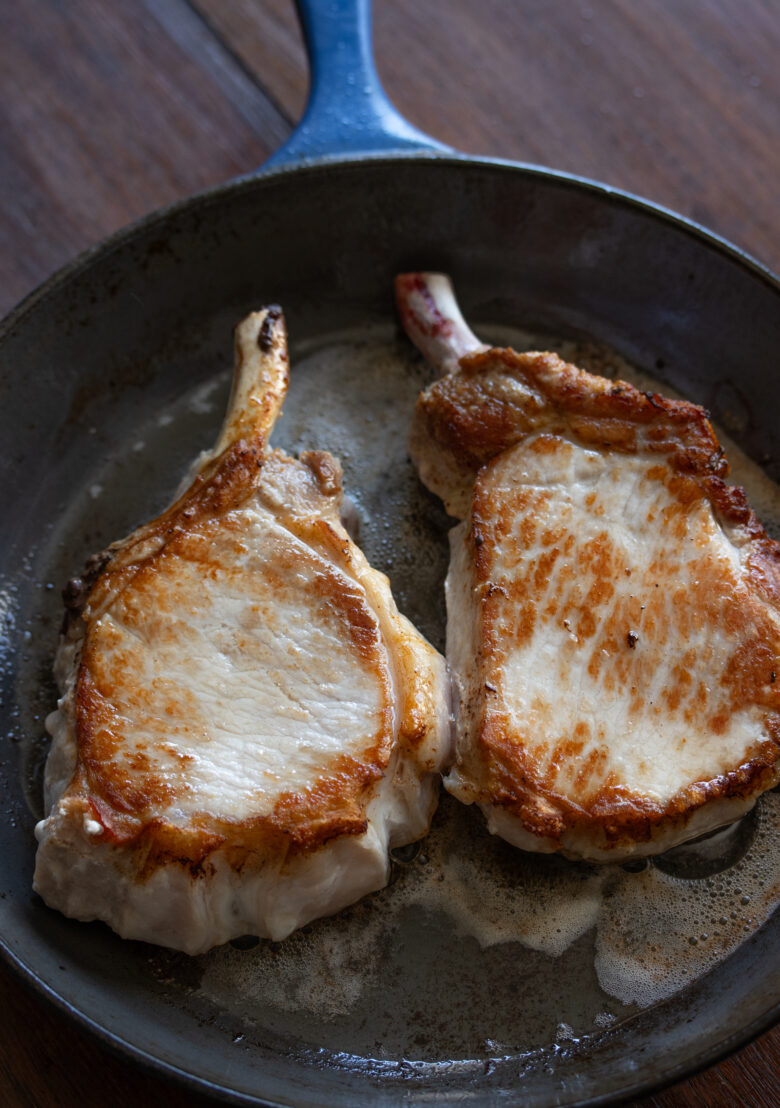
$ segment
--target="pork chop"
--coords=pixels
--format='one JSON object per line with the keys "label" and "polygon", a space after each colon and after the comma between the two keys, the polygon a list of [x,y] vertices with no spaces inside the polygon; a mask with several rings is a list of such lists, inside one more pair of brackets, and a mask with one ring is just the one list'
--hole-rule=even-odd
{"label": "pork chop", "polygon": [[406,332],[443,375],[420,395],[414,417],[410,449],[423,481],[461,521],[451,532],[451,560],[447,583],[447,654],[459,695],[455,763],[444,784],[461,801],[480,805],[492,830],[521,848],[604,862],[658,852],[738,818],[780,777],[780,550],[750,510],[743,490],[725,484],[728,465],[703,409],[586,373],[552,354],[489,348],[476,339],[463,319],[446,276],[409,273],[396,279],[397,300]]}
{"label": "pork chop", "polygon": [[450,751],[448,700],[443,659],[396,609],[386,576],[371,568],[340,522],[341,470],[333,456],[315,450],[295,459],[266,445],[289,383],[285,328],[279,308],[269,308],[249,316],[237,329],[235,382],[227,416],[215,449],[199,458],[183,492],[163,514],[109,549],[67,593],[71,609],[55,666],[62,697],[48,724],[54,738],[46,767],[46,818],[35,828],[39,844],[33,885],[49,905],[78,920],[102,919],[121,935],[196,953],[248,933],[279,940],[313,918],[334,912],[387,883],[389,849],[425,835],[437,800],[439,773]]}

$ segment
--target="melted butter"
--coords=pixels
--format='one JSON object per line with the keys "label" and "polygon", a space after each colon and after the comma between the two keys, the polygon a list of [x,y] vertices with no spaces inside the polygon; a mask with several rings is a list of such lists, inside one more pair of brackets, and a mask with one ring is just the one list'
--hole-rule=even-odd
{"label": "melted butter", "polygon": [[[451,1057],[486,1058],[598,1034],[646,1007],[664,1000],[726,958],[770,916],[780,900],[780,794],[771,793],[738,826],[634,868],[589,865],[520,852],[488,834],[479,813],[444,796],[431,831],[415,860],[395,864],[393,884],[333,919],[320,920],[279,945],[261,944],[250,952],[225,947],[205,957],[201,990],[219,1004],[239,1009],[250,1019],[271,1012],[275,1026],[309,1034],[327,1048],[332,1027],[337,1045],[377,1058],[429,1058],[449,1049]],[[451,524],[436,499],[422,489],[405,452],[410,416],[419,389],[430,379],[430,371],[405,342],[389,340],[385,334],[297,352],[291,392],[273,442],[291,451],[327,446],[343,463],[346,489],[356,506],[360,523],[358,539],[371,562],[389,574],[398,605],[439,648],[443,640],[442,585],[448,558],[446,533]],[[586,344],[556,343],[514,330],[491,328],[481,332],[490,342],[522,349],[552,348],[590,371],[627,380],[643,390],[675,393],[613,355]],[[780,537],[780,489],[721,431],[734,482],[742,484],[770,533]],[[434,1010],[438,1003],[454,1013],[434,1052],[416,1032],[421,988]],[[509,1018],[493,997],[516,987],[524,1000]],[[364,1012],[374,1009],[380,1030],[361,1031]],[[397,982],[418,974],[408,994]],[[429,955],[436,966],[429,979],[422,961]]]}
{"label": "melted butter", "polygon": [[[717,874],[685,878],[662,871],[663,857],[640,873],[622,876],[611,889],[611,896],[601,904],[597,920],[596,969],[602,989],[622,1002],[644,1007],[670,996],[723,961],[771,916],[780,899],[780,794],[773,792],[760,799],[754,817],[753,839],[744,856]],[[693,845],[683,849],[692,855]]]}
{"label": "melted butter", "polygon": [[[443,795],[432,830],[414,859],[394,863],[391,885],[335,917],[317,921],[280,944],[262,942],[246,950],[227,945],[197,960],[202,977],[197,989],[248,1028],[288,1036],[288,1041],[391,1065],[401,1058],[432,1066],[449,1057],[471,1065],[541,1049],[552,1061],[562,1045],[603,1033],[706,973],[755,932],[780,900],[780,793],[771,793],[733,830],[670,853],[636,871],[567,862],[562,858],[522,853],[488,834],[480,813]],[[439,649],[444,641],[443,583],[448,561],[447,532],[452,524],[437,499],[422,488],[406,453],[412,405],[432,374],[420,357],[386,328],[293,350],[291,390],[273,443],[289,450],[328,449],[343,462],[345,489],[355,503],[359,541],[371,562],[389,575],[398,605]],[[212,443],[230,381],[224,372],[162,410],[91,474],[54,535],[46,580],[64,582],[87,555],[166,504],[189,460]],[[672,396],[672,391],[593,345],[554,342],[520,332],[487,328],[480,332],[491,341],[521,349],[552,348],[585,368]],[[743,485],[769,532],[780,538],[780,490],[724,434],[719,434],[732,466],[732,480]],[[34,809],[40,789],[41,744],[33,744],[30,796]],[[161,973],[178,959],[162,952],[154,956]],[[40,668],[30,668],[29,688],[40,685]],[[182,978],[190,979],[192,961],[181,957]],[[52,603],[50,643],[59,615]]]}

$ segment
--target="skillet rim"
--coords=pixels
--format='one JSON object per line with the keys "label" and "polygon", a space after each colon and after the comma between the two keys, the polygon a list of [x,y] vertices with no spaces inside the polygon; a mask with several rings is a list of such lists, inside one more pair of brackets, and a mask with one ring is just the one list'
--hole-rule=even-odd
{"label": "skillet rim", "polygon": [[[90,267],[95,261],[106,259],[137,236],[199,206],[205,211],[234,193],[291,177],[316,173],[332,167],[355,171],[367,163],[394,166],[400,162],[434,164],[453,169],[463,167],[513,173],[591,194],[617,206],[648,216],[694,239],[744,269],[780,297],[780,277],[746,251],[693,220],[641,196],[586,177],[508,159],[426,150],[405,150],[325,155],[251,172],[180,199],[144,215],[81,251],[28,293],[0,322],[0,343],[53,292]],[[193,1091],[219,1098],[223,1103],[285,1108],[284,1103],[236,1091],[188,1072],[117,1035],[74,1006],[11,951],[0,932],[0,956],[22,984],[95,1037],[116,1054],[141,1067]],[[650,1095],[709,1068],[753,1041],[780,1021],[780,988],[777,1001],[759,1017],[656,1079],[636,1082],[614,1093],[600,1094],[570,1103],[578,1108],[620,1103],[629,1098]]]}
{"label": "skillet rim", "polygon": [[732,261],[746,268],[780,295],[780,277],[753,256],[724,237],[662,205],[633,193],[593,179],[528,163],[492,157],[475,157],[467,154],[412,150],[348,155],[328,155],[260,170],[240,176],[172,202],[140,217],[84,249],[29,292],[0,321],[0,341],[4,338],[18,322],[54,289],[85,269],[99,257],[107,257],[133,237],[191,208],[202,205],[206,208],[234,192],[270,181],[335,167],[356,168],[368,163],[418,162],[453,167],[483,168],[522,174],[593,194],[655,218],[716,250]]}

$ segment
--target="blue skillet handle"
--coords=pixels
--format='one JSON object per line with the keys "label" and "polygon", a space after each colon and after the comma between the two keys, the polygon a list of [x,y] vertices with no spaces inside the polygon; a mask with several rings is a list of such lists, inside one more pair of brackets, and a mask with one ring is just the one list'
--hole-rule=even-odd
{"label": "blue skillet handle", "polygon": [[371,33],[371,0],[295,0],[310,64],[310,94],[302,120],[285,144],[266,162],[264,168],[295,164],[322,156],[409,150],[450,151],[447,147],[410,125],[394,107],[383,90],[374,63]]}

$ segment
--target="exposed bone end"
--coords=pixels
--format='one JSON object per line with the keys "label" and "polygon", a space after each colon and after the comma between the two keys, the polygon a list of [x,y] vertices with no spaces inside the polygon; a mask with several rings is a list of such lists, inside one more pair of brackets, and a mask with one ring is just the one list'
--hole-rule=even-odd
{"label": "exposed bone end", "polygon": [[225,419],[215,449],[205,460],[219,456],[225,449],[241,440],[248,442],[267,440],[280,413],[289,382],[289,366],[285,320],[281,308],[271,305],[247,316],[236,328],[234,346],[235,356],[234,379]]}
{"label": "exposed bone end", "polygon": [[410,338],[429,362],[443,374],[453,372],[463,356],[471,352],[490,349],[474,335],[462,315],[449,276],[436,273],[409,273],[398,275],[395,279],[396,300],[403,327]]}
{"label": "exposed bone end", "polygon": [[[327,451],[303,451],[299,461],[265,444],[287,384],[283,321],[270,310],[250,317],[238,328],[235,390],[218,449],[172,507],[111,548],[80,619],[58,654],[58,680],[64,696],[49,722],[54,739],[46,770],[46,819],[39,821],[34,887],[49,905],[78,920],[103,919],[121,935],[197,954],[240,935],[253,934],[279,941],[308,921],[337,911],[388,883],[388,848],[409,844],[427,833],[438,796],[440,773],[450,762],[451,734],[445,661],[396,609],[386,576],[371,567],[340,525],[341,466]],[[68,590],[68,604],[82,606],[89,574]]]}

